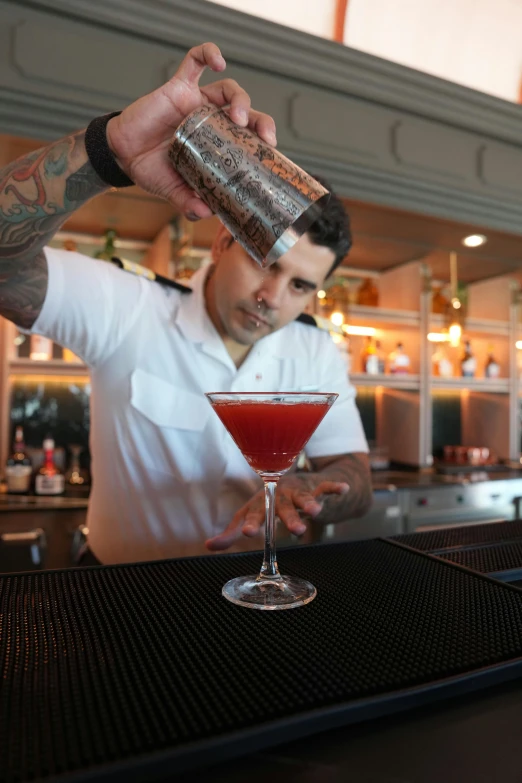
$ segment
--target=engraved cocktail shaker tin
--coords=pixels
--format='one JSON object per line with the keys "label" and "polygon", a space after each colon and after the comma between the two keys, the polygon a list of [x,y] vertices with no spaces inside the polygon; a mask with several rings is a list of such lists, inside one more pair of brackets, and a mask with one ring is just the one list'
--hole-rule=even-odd
{"label": "engraved cocktail shaker tin", "polygon": [[262,267],[268,266],[290,249],[320,215],[330,195],[324,187],[282,154],[259,138],[253,131],[238,126],[231,120],[226,111],[208,103],[190,114],[176,130],[169,151],[169,156],[174,168],[221,220],[235,238]]}

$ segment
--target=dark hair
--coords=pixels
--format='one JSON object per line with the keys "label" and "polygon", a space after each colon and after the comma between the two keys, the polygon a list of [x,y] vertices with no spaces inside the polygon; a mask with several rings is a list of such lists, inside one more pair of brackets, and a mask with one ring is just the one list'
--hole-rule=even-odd
{"label": "dark hair", "polygon": [[311,175],[331,193],[330,198],[319,219],[308,229],[307,234],[314,244],[330,248],[335,254],[335,261],[329,273],[330,276],[347,254],[352,244],[352,239],[349,216],[341,200],[334,192],[330,184],[322,177],[313,174]]}

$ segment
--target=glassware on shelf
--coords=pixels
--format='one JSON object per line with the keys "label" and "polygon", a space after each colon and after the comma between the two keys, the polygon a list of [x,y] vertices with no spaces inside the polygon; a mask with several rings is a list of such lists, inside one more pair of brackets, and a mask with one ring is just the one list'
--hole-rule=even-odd
{"label": "glassware on shelf", "polygon": [[405,352],[404,347],[402,342],[398,342],[394,351],[390,353],[388,361],[389,370],[391,374],[395,374],[408,373],[410,368],[410,358]]}
{"label": "glassware on shelf", "polygon": [[30,338],[30,359],[34,361],[50,361],[53,355],[53,341],[40,335],[32,334]]}
{"label": "glassware on shelf", "polygon": [[464,349],[460,364],[462,377],[475,377],[477,362],[476,358],[472,350],[470,341],[466,340],[464,344]]}
{"label": "glassware on shelf", "polygon": [[432,357],[432,361],[433,375],[436,377],[448,378],[453,376],[453,365],[447,354],[445,347],[443,345],[439,345],[434,353]]}
{"label": "glassware on shelf", "polygon": [[500,377],[500,367],[499,363],[495,360],[493,352],[493,347],[490,343],[488,346],[488,354],[485,367],[485,377],[488,378],[495,379]]}
{"label": "glassware on shelf", "polygon": [[377,307],[379,303],[379,291],[374,281],[371,277],[367,277],[363,281],[357,292],[357,304],[367,306]]}
{"label": "glassware on shelf", "polygon": [[86,487],[90,485],[90,476],[89,472],[86,468],[82,468],[80,462],[80,456],[84,449],[81,445],[75,444],[70,444],[69,447],[71,454],[71,462],[65,474],[65,481],[68,487],[75,488]]}
{"label": "glassware on shelf", "polygon": [[252,468],[263,480],[265,488],[265,546],[263,563],[259,575],[240,577],[231,580],[223,587],[222,594],[228,600],[243,607],[266,610],[274,610],[294,608],[309,603],[316,595],[316,589],[310,582],[298,577],[281,575],[277,564],[275,540],[275,510],[276,488],[279,480],[290,468],[338,396],[336,393],[210,393],[206,395],[215,411]]}
{"label": "glassware on shelf", "polygon": [[32,464],[26,450],[22,425],[15,428],[15,434],[12,452],[7,460],[5,472],[7,485],[7,492],[11,494],[25,494],[29,492],[31,486],[32,474]]}

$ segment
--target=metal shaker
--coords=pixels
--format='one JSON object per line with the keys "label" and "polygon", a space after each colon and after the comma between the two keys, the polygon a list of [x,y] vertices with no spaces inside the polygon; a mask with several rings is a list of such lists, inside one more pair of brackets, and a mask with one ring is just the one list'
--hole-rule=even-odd
{"label": "metal shaker", "polygon": [[264,142],[251,130],[237,126],[224,110],[212,104],[207,104],[192,112],[176,130],[169,151],[169,157],[174,167],[187,183],[221,220],[235,238],[262,267],[269,266],[290,249],[320,215],[330,196],[329,192],[309,175],[274,148]]}

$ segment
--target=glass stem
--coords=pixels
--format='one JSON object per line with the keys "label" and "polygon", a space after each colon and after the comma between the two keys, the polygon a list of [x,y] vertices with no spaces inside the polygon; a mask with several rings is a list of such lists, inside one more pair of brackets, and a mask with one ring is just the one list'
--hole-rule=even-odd
{"label": "glass stem", "polygon": [[264,559],[258,579],[281,579],[278,568],[276,556],[275,535],[276,522],[275,521],[275,497],[277,485],[277,480],[269,480],[263,479],[265,490],[265,507],[266,511],[265,520],[265,538]]}

